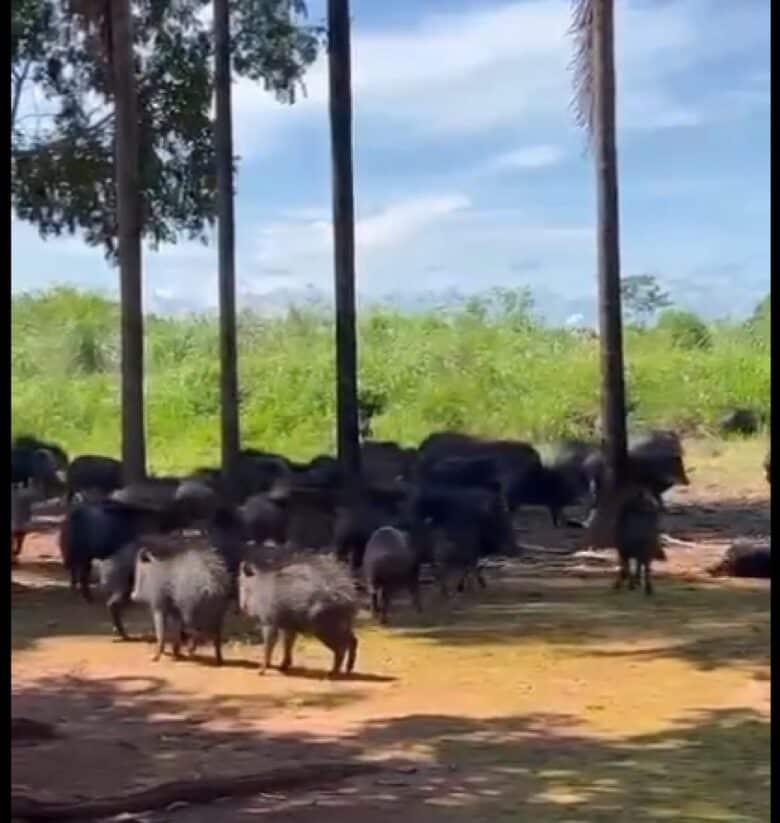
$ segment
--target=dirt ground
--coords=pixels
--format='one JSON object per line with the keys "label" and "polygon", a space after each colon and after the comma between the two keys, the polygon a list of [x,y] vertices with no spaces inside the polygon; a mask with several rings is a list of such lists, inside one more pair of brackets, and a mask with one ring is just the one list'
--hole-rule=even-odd
{"label": "dirt ground", "polygon": [[656,595],[612,591],[613,554],[576,554],[578,531],[551,528],[545,512],[522,513],[517,540],[530,548],[523,556],[488,568],[488,588],[442,604],[436,591],[426,588],[422,618],[402,602],[386,629],[360,617],[357,675],[335,682],[324,678],[330,656],[312,640],[300,641],[293,673],[257,675],[260,652],[250,626],[234,615],[222,669],[212,666],[207,647],[197,660],[151,662],[149,615],[137,608],[128,616],[131,632],[148,640],[126,643],[115,640],[103,604],[85,605],[66,588],[52,531],[32,535],[12,576],[12,715],[55,724],[56,739],[12,745],[12,788],[44,801],[103,796],[176,778],[250,773],[286,763],[371,760],[387,765],[380,774],[347,781],[324,790],[265,795],[124,817],[128,820],[179,823],[264,820],[312,821],[541,821],[769,821],[770,764],[770,591],[768,581],[712,580],[703,571],[737,538],[769,538],[769,492],[761,471],[762,442],[698,443],[688,447],[692,486],[668,494],[668,562],[657,566]]}

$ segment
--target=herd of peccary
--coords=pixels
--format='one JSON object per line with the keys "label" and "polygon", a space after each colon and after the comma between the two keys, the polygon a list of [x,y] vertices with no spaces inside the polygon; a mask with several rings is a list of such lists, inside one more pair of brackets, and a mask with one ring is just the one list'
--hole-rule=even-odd
{"label": "herd of peccary", "polygon": [[[428,566],[443,596],[485,583],[480,564],[485,557],[516,552],[512,518],[526,506],[546,506],[554,526],[582,527],[583,523],[567,517],[569,507],[583,503],[595,511],[603,487],[605,462],[599,445],[577,441],[560,442],[543,458],[531,444],[513,440],[491,440],[454,432],[431,433],[415,450],[390,442],[367,441],[361,444],[361,482],[351,482],[333,457],[324,455],[300,464],[274,453],[245,448],[229,492],[218,469],[203,466],[182,477],[152,477],[141,483],[122,486],[121,463],[107,456],[81,455],[72,460],[56,445],[25,436],[12,442],[12,563],[18,559],[36,501],[63,495],[67,506],[59,537],[62,560],[74,588],[90,601],[93,566],[97,568],[115,631],[126,639],[122,613],[130,601],[148,604],[156,634],[158,658],[169,639],[175,656],[185,643],[192,653],[204,640],[213,643],[216,661],[220,663],[224,617],[232,601],[263,628],[265,643],[263,669],[269,664],[280,634],[283,646],[282,670],[290,666],[297,635],[312,634],[333,652],[333,674],[353,669],[357,647],[354,629],[361,587],[367,592],[374,617],[386,623],[394,597],[403,592],[419,611],[421,569]],[[659,524],[663,493],[676,484],[688,485],[680,440],[673,432],[653,431],[629,440],[626,493],[621,498],[616,541],[621,565],[616,585],[627,579],[632,588],[643,579],[646,593],[652,592],[651,561],[663,558]],[[204,539],[196,548],[183,534],[196,529]],[[769,455],[764,466],[769,481]]]}

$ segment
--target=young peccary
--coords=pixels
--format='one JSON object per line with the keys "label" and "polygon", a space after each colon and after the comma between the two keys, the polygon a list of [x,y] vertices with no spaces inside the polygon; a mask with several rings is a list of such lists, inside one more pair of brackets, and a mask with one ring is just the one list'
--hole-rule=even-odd
{"label": "young peccary", "polygon": [[372,614],[379,619],[382,624],[386,624],[391,598],[400,589],[406,589],[409,593],[413,604],[418,612],[422,611],[419,595],[419,570],[427,555],[422,544],[424,526],[420,526],[418,530],[397,528],[393,526],[383,526],[375,531],[368,540],[363,558],[363,574],[370,595]]}
{"label": "young peccary", "polygon": [[[660,508],[652,495],[647,490],[639,488],[621,495],[618,503],[615,540],[619,556],[620,566],[614,589],[620,589],[624,580],[628,580],[630,589],[637,588],[644,573],[644,586],[646,595],[652,594],[653,589],[651,581],[651,564],[654,559],[665,560],[666,556],[660,544]],[[635,562],[635,573],[630,575],[630,562],[633,558]]]}
{"label": "young peccary", "polygon": [[771,579],[771,550],[769,545],[757,545],[735,543],[726,552],[722,560],[707,570],[711,576],[727,576],[751,578],[762,578]]}
{"label": "young peccary", "polygon": [[261,564],[258,560],[244,561],[241,565],[239,576],[239,603],[243,612],[259,621],[264,630],[264,655],[260,670],[261,675],[271,663],[272,655],[281,632],[284,646],[284,655],[279,669],[286,672],[292,665],[292,652],[298,634],[313,635],[332,651],[334,656],[330,677],[338,676],[346,655],[345,672],[350,673],[354,667],[358,643],[353,630],[358,604],[356,592],[348,571],[332,556],[312,556],[294,560],[279,566]]}
{"label": "young peccary", "polygon": [[133,601],[147,603],[151,610],[157,643],[157,648],[153,660],[157,662],[164,651],[167,627],[173,628],[172,651],[175,658],[179,657],[184,631],[189,636],[189,653],[193,654],[199,641],[204,638],[211,638],[214,645],[216,665],[222,664],[222,628],[231,590],[231,579],[224,561],[218,552],[208,549],[175,549],[164,547],[151,548],[145,547],[138,552],[135,569],[135,585],[131,596]]}

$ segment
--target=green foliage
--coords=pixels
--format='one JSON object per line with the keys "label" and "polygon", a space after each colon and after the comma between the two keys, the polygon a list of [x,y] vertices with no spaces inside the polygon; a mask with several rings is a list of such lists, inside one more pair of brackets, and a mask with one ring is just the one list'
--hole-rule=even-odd
{"label": "green foliage", "polygon": [[[414,444],[436,428],[461,428],[475,433],[528,438],[537,443],[557,437],[589,435],[599,411],[598,343],[565,330],[547,328],[528,318],[521,324],[513,313],[476,316],[467,310],[413,315],[386,308],[363,312],[359,320],[360,389],[363,400],[381,399],[384,403],[372,419],[373,437]],[[58,440],[70,452],[119,453],[119,387],[116,349],[118,310],[114,303],[97,295],[59,289],[14,298],[12,309],[12,430]],[[265,317],[246,311],[239,317],[239,363],[242,400],[242,436],[245,444],[276,449],[300,459],[333,448],[335,401],[333,329],[329,313],[314,305],[289,311],[284,317]],[[746,405],[768,416],[770,404],[770,361],[768,349],[743,326],[720,326],[709,348],[680,349],[664,328],[626,329],[627,381],[633,406],[632,424],[682,427],[688,430],[713,427],[725,407]],[[146,359],[148,445],[152,470],[182,470],[219,460],[217,319],[205,317],[147,318]]]}
{"label": "green foliage", "polygon": [[757,305],[752,316],[745,323],[746,328],[756,341],[766,346],[767,350],[769,349],[771,337],[771,295],[767,294]]}
{"label": "green foliage", "polygon": [[657,327],[659,331],[669,334],[672,344],[676,347],[684,350],[712,348],[712,336],[706,324],[694,313],[681,310],[667,310],[659,316]]}
{"label": "green foliage", "polygon": [[[72,0],[12,0],[12,206],[19,218],[35,225],[44,238],[80,231],[89,245],[102,245],[112,260],[116,253],[115,194],[113,175],[113,118],[110,74],[100,33],[90,32],[72,11]],[[211,33],[199,16],[210,0],[144,0],[133,4],[141,147],[141,177],[144,237],[154,246],[175,241],[180,236],[204,239],[215,215],[215,185],[211,109],[213,82]],[[236,0],[233,11],[236,23],[235,64],[236,72],[261,81],[281,99],[294,100],[294,90],[316,56],[318,31],[299,22],[304,5],[298,0],[291,7],[288,0]],[[46,114],[13,118],[22,93],[34,85],[45,98]]]}
{"label": "green foliage", "polygon": [[621,296],[623,312],[629,322],[642,326],[652,319],[658,311],[671,305],[670,295],[660,287],[655,276],[650,274],[641,274],[621,278]]}

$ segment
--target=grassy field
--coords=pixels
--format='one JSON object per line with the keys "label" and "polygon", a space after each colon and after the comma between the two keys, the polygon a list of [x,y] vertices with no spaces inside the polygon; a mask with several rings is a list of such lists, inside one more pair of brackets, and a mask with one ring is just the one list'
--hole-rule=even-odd
{"label": "grassy field", "polygon": [[[457,311],[413,315],[377,308],[361,315],[359,332],[361,389],[384,397],[385,407],[374,423],[375,436],[413,444],[433,429],[450,428],[542,441],[560,436],[589,435],[598,413],[598,343],[569,331],[544,327],[533,319],[524,301],[509,293],[497,293]],[[30,432],[59,440],[71,452],[119,453],[118,306],[101,297],[64,288],[13,299],[12,332],[12,423],[14,433]],[[332,323],[322,308],[294,309],[278,319],[243,313],[240,319],[240,369],[243,439],[249,445],[272,447],[300,460],[332,447],[334,408],[334,355]],[[626,330],[627,384],[634,425],[673,425],[687,432],[707,433],[727,407],[751,406],[768,418],[770,399],[769,320],[759,326],[721,324],[710,328],[710,346],[682,345],[668,328]],[[148,446],[151,470],[168,472],[217,461],[219,447],[217,326],[213,317],[149,318],[146,329]]]}

